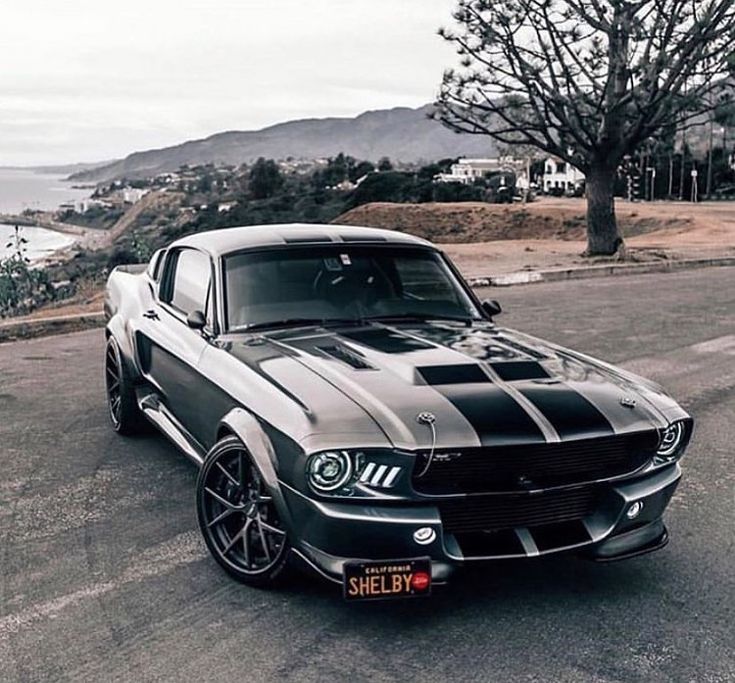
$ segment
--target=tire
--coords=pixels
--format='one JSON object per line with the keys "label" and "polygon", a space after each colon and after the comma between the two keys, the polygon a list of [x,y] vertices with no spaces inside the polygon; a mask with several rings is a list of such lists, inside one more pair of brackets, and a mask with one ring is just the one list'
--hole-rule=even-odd
{"label": "tire", "polygon": [[147,423],[137,404],[134,387],[134,383],[127,365],[124,361],[118,345],[114,338],[110,336],[107,341],[105,359],[105,384],[107,396],[108,414],[114,430],[123,435],[135,435],[147,431]]}
{"label": "tire", "polygon": [[227,573],[240,582],[251,586],[270,588],[280,584],[290,575],[290,546],[286,532],[278,516],[272,493],[267,487],[255,462],[241,441],[236,436],[227,436],[216,443],[207,455],[198,477],[196,491],[196,503],[199,526],[207,546],[214,558]]}

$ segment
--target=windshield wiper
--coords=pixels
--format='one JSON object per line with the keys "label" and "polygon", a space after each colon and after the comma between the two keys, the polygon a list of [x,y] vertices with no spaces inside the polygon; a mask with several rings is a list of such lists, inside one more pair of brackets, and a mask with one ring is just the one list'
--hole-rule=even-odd
{"label": "windshield wiper", "polygon": [[260,322],[236,328],[230,331],[241,331],[248,332],[256,330],[271,328],[296,326],[317,325],[326,326],[324,325],[347,324],[362,324],[363,320],[359,318],[301,318],[295,317],[278,320]]}
{"label": "windshield wiper", "polygon": [[408,313],[406,314],[378,315],[374,316],[369,316],[365,318],[368,321],[418,321],[443,320],[461,322],[469,325],[478,320],[469,316],[462,316],[446,314],[430,314]]}

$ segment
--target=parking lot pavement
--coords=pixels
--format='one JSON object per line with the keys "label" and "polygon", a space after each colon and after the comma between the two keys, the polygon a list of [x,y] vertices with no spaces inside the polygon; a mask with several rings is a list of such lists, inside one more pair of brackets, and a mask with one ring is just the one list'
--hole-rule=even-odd
{"label": "parking lot pavement", "polygon": [[482,292],[500,299],[507,310],[500,322],[624,365],[663,383],[697,419],[695,438],[683,464],[685,475],[667,516],[672,542],[658,553],[616,564],[597,565],[571,557],[488,565],[468,572],[427,600],[351,605],[342,602],[338,589],[307,577],[276,593],[250,589],[231,581],[209,557],[196,529],[194,502],[195,470],[161,436],[121,439],[108,428],[101,372],[102,330],[0,345],[0,680],[4,681],[359,680],[735,681],[735,573],[732,568],[735,523],[735,268],[722,269],[538,285]]}

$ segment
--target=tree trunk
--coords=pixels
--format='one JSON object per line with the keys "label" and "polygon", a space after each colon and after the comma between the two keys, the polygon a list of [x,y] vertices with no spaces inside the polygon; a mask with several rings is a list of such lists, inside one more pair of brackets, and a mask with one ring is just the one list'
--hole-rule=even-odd
{"label": "tree trunk", "polygon": [[588,256],[605,255],[612,255],[618,250],[622,243],[622,239],[618,230],[614,207],[614,192],[615,170],[609,167],[592,167],[586,179],[587,211],[587,225],[588,247],[586,252]]}

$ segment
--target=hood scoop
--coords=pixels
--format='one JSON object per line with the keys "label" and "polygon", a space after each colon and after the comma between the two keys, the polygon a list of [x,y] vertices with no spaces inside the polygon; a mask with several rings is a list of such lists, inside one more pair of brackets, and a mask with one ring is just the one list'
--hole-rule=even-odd
{"label": "hood scoop", "polygon": [[462,384],[467,384],[486,383],[492,381],[479,366],[475,364],[466,364],[458,365],[428,366],[417,368],[417,371],[426,384],[433,386]]}
{"label": "hood scoop", "polygon": [[340,344],[321,346],[314,347],[323,354],[342,362],[357,370],[375,370],[376,368],[369,363],[361,354]]}
{"label": "hood scoop", "polygon": [[550,375],[545,368],[535,361],[509,361],[507,362],[495,362],[490,364],[493,369],[503,381],[511,381],[534,380],[549,379]]}

